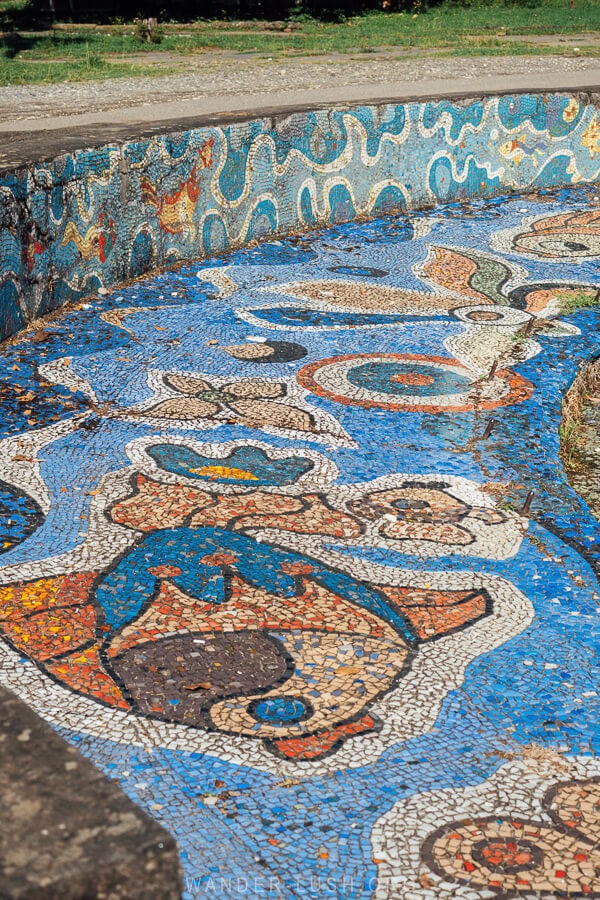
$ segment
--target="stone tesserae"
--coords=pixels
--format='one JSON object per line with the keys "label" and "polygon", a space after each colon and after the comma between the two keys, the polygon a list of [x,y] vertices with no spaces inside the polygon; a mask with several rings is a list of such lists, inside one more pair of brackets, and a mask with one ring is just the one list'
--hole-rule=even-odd
{"label": "stone tesserae", "polygon": [[292,897],[462,898],[536,896],[599,897],[598,643],[600,527],[566,478],[559,456],[561,399],[583,360],[599,352],[600,311],[589,302],[598,290],[600,207],[590,188],[448,206],[268,243],[148,278],[63,312],[48,323],[41,343],[26,334],[0,354],[3,401],[0,423],[1,504],[5,523],[0,544],[0,668],[2,680],[174,834],[182,852],[188,896],[255,894]]}

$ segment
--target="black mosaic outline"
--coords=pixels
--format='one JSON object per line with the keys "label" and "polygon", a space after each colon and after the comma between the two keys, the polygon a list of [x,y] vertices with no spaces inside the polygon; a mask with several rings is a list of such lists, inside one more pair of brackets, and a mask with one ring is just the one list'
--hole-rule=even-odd
{"label": "black mosaic outline", "polygon": [[46,519],[46,514],[42,509],[38,501],[23,489],[3,479],[0,479],[0,490],[6,489],[7,493],[11,494],[17,498],[20,497],[24,498],[31,503],[34,508],[31,517],[32,526],[30,529],[28,524],[27,532],[21,540],[16,541],[6,548],[0,547],[0,556],[5,553],[19,546],[31,537],[43,524]]}

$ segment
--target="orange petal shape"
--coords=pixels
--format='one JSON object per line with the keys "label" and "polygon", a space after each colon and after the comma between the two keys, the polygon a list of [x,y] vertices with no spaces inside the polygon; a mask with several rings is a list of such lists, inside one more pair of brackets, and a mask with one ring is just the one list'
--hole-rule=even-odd
{"label": "orange petal shape", "polygon": [[94,638],[96,633],[96,607],[90,603],[75,609],[68,607],[44,611],[19,620],[9,620],[4,623],[3,628],[4,633],[14,646],[34,659],[40,661],[49,659],[80,647]]}
{"label": "orange petal shape", "polygon": [[377,730],[378,724],[374,717],[368,714],[355,721],[340,725],[332,729],[302,738],[286,738],[277,740],[272,743],[273,748],[277,750],[280,755],[286,758],[296,760],[309,760],[317,758],[329,753],[342,744],[345,739],[354,735]]}
{"label": "orange petal shape", "polygon": [[99,645],[95,644],[82,651],[78,651],[59,660],[46,664],[45,668],[60,681],[78,693],[95,698],[110,706],[128,710],[130,706],[123,696],[122,692],[111,676],[105,670],[99,657]]}
{"label": "orange petal shape", "polygon": [[382,585],[378,587],[398,608],[412,625],[418,637],[424,641],[433,640],[461,629],[490,614],[491,610],[491,599],[485,590],[459,591],[441,591]]}
{"label": "orange petal shape", "polygon": [[0,622],[21,620],[37,612],[58,607],[84,604],[87,600],[88,594],[97,572],[84,572],[39,579],[0,587]]}

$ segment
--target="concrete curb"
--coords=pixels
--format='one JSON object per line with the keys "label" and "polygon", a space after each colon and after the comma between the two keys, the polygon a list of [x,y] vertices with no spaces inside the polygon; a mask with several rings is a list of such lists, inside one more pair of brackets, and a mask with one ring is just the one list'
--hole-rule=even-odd
{"label": "concrete curb", "polygon": [[398,82],[350,85],[340,88],[211,97],[183,101],[152,103],[60,117],[24,119],[17,122],[0,122],[0,135],[5,135],[0,161],[0,172],[53,159],[63,153],[99,146],[114,142],[135,141],[161,134],[181,132],[206,126],[218,126],[264,118],[283,118],[292,114],[314,110],[348,108],[358,105],[407,103],[451,99],[456,101],[501,95],[540,92],[576,92],[590,94],[600,93],[600,68],[578,72],[550,74],[540,73],[533,76],[497,76],[484,79],[464,79],[449,81]]}
{"label": "concrete curb", "polygon": [[[152,270],[204,258],[263,239],[402,209],[422,209],[432,204],[596,181],[600,174],[595,134],[600,92],[545,90],[534,93],[479,95],[465,94],[453,100],[409,102],[313,105],[307,113],[279,107],[233,118],[221,116],[222,125],[195,126],[184,120],[150,121],[142,127],[154,137],[109,141],[110,130],[130,135],[143,126],[138,123],[72,129],[67,138],[86,147],[0,173],[0,193],[5,197],[0,225],[0,335],[9,337],[33,319],[69,302],[85,299]],[[37,161],[60,147],[64,131],[22,133]],[[20,155],[17,134],[7,143]]]}
{"label": "concrete curb", "polygon": [[171,835],[130,801],[117,785],[110,782],[15,695],[0,687],[0,744],[2,759],[0,770],[0,896],[5,900],[173,900],[181,896],[181,878],[177,846]]}

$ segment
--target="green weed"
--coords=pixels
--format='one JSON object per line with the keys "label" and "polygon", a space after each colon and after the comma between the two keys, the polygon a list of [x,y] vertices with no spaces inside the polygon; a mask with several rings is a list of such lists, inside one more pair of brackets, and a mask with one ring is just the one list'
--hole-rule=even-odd
{"label": "green weed", "polygon": [[[144,62],[145,53],[168,53],[169,71],[186,71],[186,62],[173,62],[173,54],[184,56],[211,49],[259,54],[273,58],[289,54],[366,53],[381,48],[423,50],[449,56],[496,55],[540,55],[558,52],[556,47],[509,40],[510,36],[542,34],[576,34],[600,31],[597,0],[579,0],[572,8],[568,0],[528,0],[507,5],[501,0],[458,5],[451,2],[414,14],[373,12],[337,23],[322,21],[299,15],[285,32],[261,21],[202,21],[190,23],[162,23],[155,33],[160,43],[141,39],[136,24],[114,20],[112,25],[59,24],[46,31],[6,30],[0,44],[0,84],[77,80],[90,77],[107,78],[122,75],[163,74],[164,69],[155,63],[150,69]],[[8,28],[26,0],[0,0],[0,27]],[[560,46],[561,55],[600,56],[599,46],[577,48],[568,42]],[[119,57],[125,55],[137,59],[137,66],[120,67]]]}
{"label": "green weed", "polygon": [[560,447],[561,457],[566,470],[571,471],[577,468],[579,460],[584,408],[589,398],[597,396],[600,391],[600,370],[595,362],[589,362],[582,367],[563,399],[561,423],[559,427]]}
{"label": "green weed", "polygon": [[579,309],[600,306],[600,289],[597,291],[567,291],[557,294],[560,304],[560,310],[561,314],[569,314],[574,312]]}

